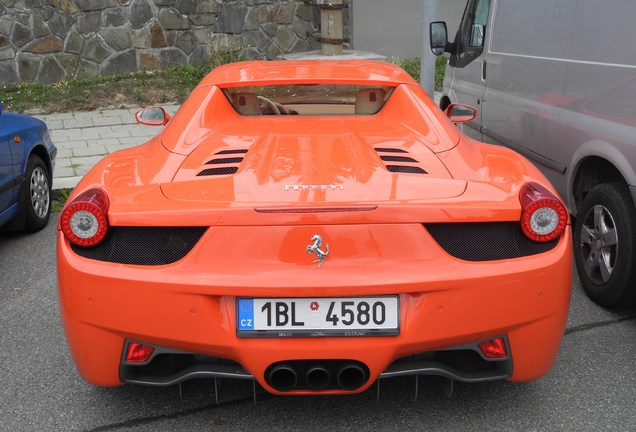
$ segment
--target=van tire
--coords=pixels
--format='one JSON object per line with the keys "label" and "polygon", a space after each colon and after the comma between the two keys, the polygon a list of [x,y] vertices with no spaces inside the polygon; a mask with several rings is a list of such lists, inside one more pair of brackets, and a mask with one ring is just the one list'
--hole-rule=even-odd
{"label": "van tire", "polygon": [[583,201],[576,220],[574,232],[574,254],[578,273],[582,286],[591,299],[601,306],[609,307],[633,304],[636,299],[636,209],[626,185],[619,183],[603,183],[592,188]]}

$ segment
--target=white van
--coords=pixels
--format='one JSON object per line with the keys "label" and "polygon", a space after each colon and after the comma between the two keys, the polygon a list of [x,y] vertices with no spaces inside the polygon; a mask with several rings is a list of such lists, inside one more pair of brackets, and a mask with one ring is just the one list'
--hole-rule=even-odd
{"label": "white van", "polygon": [[470,104],[479,109],[480,115],[463,131],[479,139],[511,147],[533,161],[551,181],[568,204],[575,221],[574,232],[575,260],[582,285],[593,300],[604,306],[623,305],[636,299],[636,24],[636,0],[468,0],[454,43],[447,42],[446,25],[442,22],[431,23],[431,47],[436,55],[447,51],[450,56],[439,106],[443,109],[455,102]]}

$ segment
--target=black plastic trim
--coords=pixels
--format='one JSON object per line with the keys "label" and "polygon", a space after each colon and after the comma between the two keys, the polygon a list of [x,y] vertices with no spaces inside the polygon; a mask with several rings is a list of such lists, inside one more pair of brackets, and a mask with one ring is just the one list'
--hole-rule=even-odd
{"label": "black plastic trim", "polygon": [[375,148],[376,151],[380,153],[408,153],[407,151],[402,149],[396,148]]}
{"label": "black plastic trim", "polygon": [[227,359],[203,355],[140,342],[155,349],[149,360],[142,364],[126,362],[125,355],[129,344],[137,341],[127,340],[122,351],[121,361],[119,370],[120,380],[127,383],[157,386],[168,386],[192,379],[203,378],[225,378],[247,380],[254,380],[253,376],[239,364]]}
{"label": "black plastic trim", "polygon": [[15,178],[0,186],[0,194],[4,193],[9,190],[23,182],[24,178],[24,175],[20,175]]}
{"label": "black plastic trim", "polygon": [[558,243],[559,239],[544,243],[538,243],[529,239],[523,234],[519,222],[513,221],[509,222],[479,222],[457,223],[424,223],[425,227],[438,244],[449,254],[456,258],[468,261],[491,261],[523,257],[543,253],[555,248]]}
{"label": "black plastic trim", "polygon": [[386,167],[388,171],[396,173],[400,173],[423,174],[427,174],[427,172],[423,169],[419,167],[415,166],[393,165],[387,165]]}
{"label": "black plastic trim", "polygon": [[227,158],[222,158],[209,160],[206,164],[213,164],[211,165],[220,164],[228,164],[239,163],[243,161],[243,157],[229,157]]}
{"label": "black plastic trim", "polygon": [[[511,378],[514,368],[513,356],[507,335],[501,335],[490,338],[441,349],[417,353],[396,359],[379,375],[377,379],[419,375],[437,375],[463,382],[481,382]],[[119,370],[120,380],[129,383],[157,386],[168,386],[192,379],[207,378],[224,378],[254,381],[255,377],[238,363],[232,360],[184,351],[131,340],[127,340],[123,346]],[[300,383],[297,389],[305,389],[303,372],[308,365],[317,364],[323,366],[332,371],[331,376],[335,376],[334,372],[339,366],[354,364],[362,367],[365,372],[365,384],[369,376],[367,365],[360,362],[351,360],[317,359],[309,360],[282,360],[269,366],[268,370],[279,364],[288,365],[296,369]],[[133,342],[141,343],[156,349],[147,362],[140,364],[126,362],[125,355],[128,345]],[[496,359],[486,358],[478,347],[480,342],[503,337],[508,355],[504,358]],[[335,388],[335,384],[331,381],[330,388]]]}
{"label": "black plastic trim", "polygon": [[234,149],[232,150],[223,150],[216,153],[214,154],[216,155],[235,154],[243,154],[248,152],[248,149]]}
{"label": "black plastic trim", "polygon": [[185,257],[199,240],[207,229],[207,227],[130,227],[112,226],[102,243],[96,246],[87,248],[71,244],[72,251],[85,258],[101,261],[124,264],[153,266],[171,264]]}
{"label": "black plastic trim", "polygon": [[238,171],[238,167],[232,166],[227,166],[229,167],[213,168],[203,170],[196,175],[199,176],[205,176],[226,175],[230,175],[235,173]]}
{"label": "black plastic trim", "polygon": [[[451,379],[463,382],[479,382],[506,379],[512,376],[514,369],[510,345],[506,334],[486,339],[435,351],[429,351],[399,358],[380,374],[379,378],[389,378],[402,376],[423,375],[431,375],[444,376]],[[507,353],[507,358],[493,359],[486,358],[478,347],[479,343],[498,338],[504,339]]]}
{"label": "black plastic trim", "polygon": [[401,156],[387,155],[382,155],[380,156],[381,160],[389,162],[396,162],[415,163],[419,163],[418,161],[410,157]]}

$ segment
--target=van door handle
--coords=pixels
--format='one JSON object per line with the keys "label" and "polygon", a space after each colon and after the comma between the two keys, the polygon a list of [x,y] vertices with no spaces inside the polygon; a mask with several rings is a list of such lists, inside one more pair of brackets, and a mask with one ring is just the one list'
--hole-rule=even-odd
{"label": "van door handle", "polygon": [[486,63],[488,63],[484,60],[481,65],[481,80],[485,82],[486,80]]}

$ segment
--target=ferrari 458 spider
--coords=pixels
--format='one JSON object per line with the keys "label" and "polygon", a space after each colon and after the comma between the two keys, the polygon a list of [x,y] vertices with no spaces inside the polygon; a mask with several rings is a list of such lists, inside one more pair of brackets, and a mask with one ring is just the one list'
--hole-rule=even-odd
{"label": "ferrari 458 spider", "polygon": [[0,101],[0,226],[7,230],[17,230],[36,231],[42,228],[47,224],[50,217],[51,203],[50,198],[53,171],[57,150],[50,138],[46,124],[39,119],[15,113],[4,112]]}
{"label": "ferrari 458 spider", "polygon": [[406,72],[388,63],[355,61],[238,62],[213,70],[197,87],[172,119],[159,106],[140,111],[136,117],[143,124],[166,125],[160,133],[146,144],[109,155],[85,176],[70,198],[60,218],[57,243],[60,308],[70,349],[81,376],[99,386],[116,386],[125,383],[167,385],[198,377],[252,379],[274,394],[336,394],[362,392],[380,378],[433,374],[467,382],[503,379],[524,382],[548,373],[560,346],[570,301],[571,243],[568,213],[549,183],[526,159],[507,149],[477,142],[463,135],[455,124],[474,118],[473,108],[454,104],[443,114]]}

